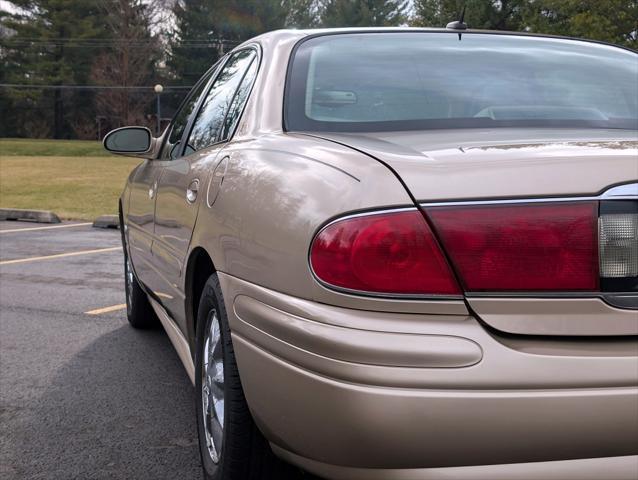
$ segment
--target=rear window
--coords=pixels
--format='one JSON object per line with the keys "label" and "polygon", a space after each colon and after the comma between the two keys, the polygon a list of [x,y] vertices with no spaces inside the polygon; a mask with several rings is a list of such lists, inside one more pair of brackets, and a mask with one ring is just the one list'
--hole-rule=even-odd
{"label": "rear window", "polygon": [[310,38],[299,45],[293,57],[286,88],[285,121],[287,130],[348,132],[385,131],[442,128],[546,126],[638,129],[638,54],[629,50],[590,42],[527,36],[465,33],[461,36],[451,32],[394,32],[327,35]]}

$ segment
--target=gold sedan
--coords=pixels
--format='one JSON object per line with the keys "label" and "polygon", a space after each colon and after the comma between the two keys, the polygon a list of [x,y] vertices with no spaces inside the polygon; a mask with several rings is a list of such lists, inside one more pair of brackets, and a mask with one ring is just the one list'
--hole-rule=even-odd
{"label": "gold sedan", "polygon": [[103,141],[107,150],[144,159],[129,177],[120,204],[129,323],[140,329],[162,322],[197,390],[199,445],[206,479],[281,479],[289,474],[280,459],[322,477],[353,480],[426,479],[637,478],[638,472],[638,60],[636,52],[605,44],[546,36],[465,30],[400,28],[271,32],[247,42],[227,54],[202,77],[159,139],[140,126],[113,130]]}

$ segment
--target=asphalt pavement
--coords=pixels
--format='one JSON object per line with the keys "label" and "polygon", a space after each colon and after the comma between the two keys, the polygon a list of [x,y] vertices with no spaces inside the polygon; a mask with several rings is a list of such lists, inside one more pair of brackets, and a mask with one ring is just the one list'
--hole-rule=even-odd
{"label": "asphalt pavement", "polygon": [[137,331],[129,327],[125,317],[122,257],[119,231],[95,229],[88,224],[65,223],[57,226],[20,222],[0,222],[0,479],[201,479],[194,408],[194,390],[164,330]]}

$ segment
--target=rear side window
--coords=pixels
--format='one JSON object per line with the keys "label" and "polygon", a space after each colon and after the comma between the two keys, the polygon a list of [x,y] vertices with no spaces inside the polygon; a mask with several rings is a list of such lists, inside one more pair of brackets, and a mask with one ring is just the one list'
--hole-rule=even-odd
{"label": "rear side window", "polygon": [[230,138],[233,134],[242,112],[245,104],[249,95],[257,73],[258,67],[258,58],[255,58],[252,62],[243,79],[239,87],[228,112],[225,117],[224,124],[221,136],[223,140]]}
{"label": "rear side window", "polygon": [[638,54],[624,49],[590,42],[528,36],[464,33],[459,41],[458,33],[430,32],[396,32],[347,34],[316,37],[303,42],[295,53],[286,89],[285,120],[287,129],[307,131],[386,131],[410,129],[533,126],[551,126],[638,129]]}
{"label": "rear side window", "polygon": [[230,109],[236,94],[245,74],[255,59],[257,54],[254,49],[246,49],[235,53],[228,60],[214,81],[206,97],[194,122],[187,144],[187,154],[210,146],[222,140],[226,116]]}

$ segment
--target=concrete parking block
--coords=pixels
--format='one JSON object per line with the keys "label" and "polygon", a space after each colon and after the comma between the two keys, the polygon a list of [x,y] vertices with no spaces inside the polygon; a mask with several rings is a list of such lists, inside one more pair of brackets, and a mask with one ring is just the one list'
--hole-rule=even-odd
{"label": "concrete parking block", "polygon": [[93,228],[108,228],[119,229],[119,219],[117,215],[102,215],[95,219],[93,223]]}
{"label": "concrete parking block", "polygon": [[0,220],[30,221],[31,222],[55,224],[53,223],[61,223],[60,218],[54,213],[50,211],[40,210],[16,209],[0,208]]}

